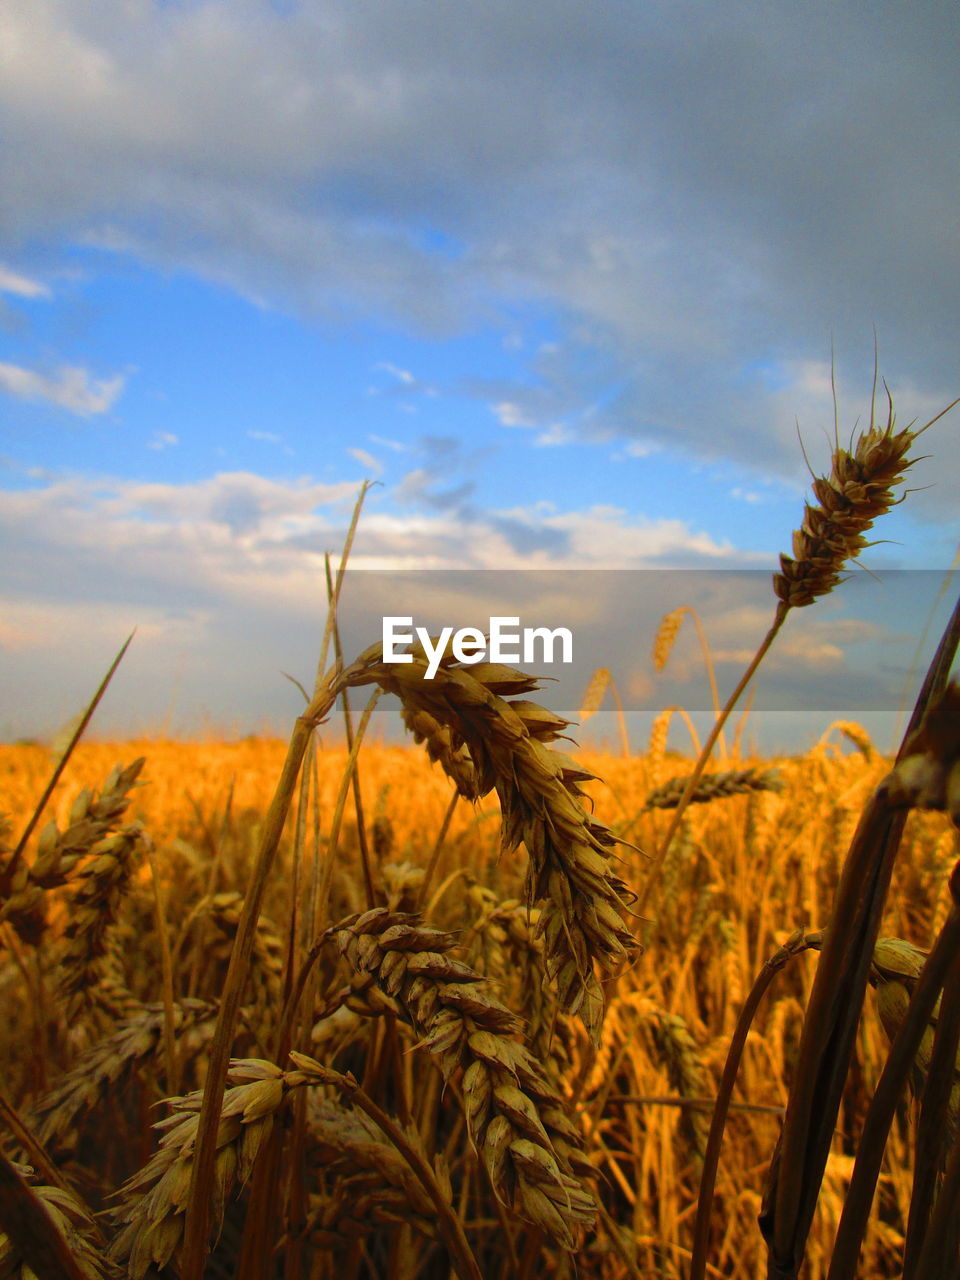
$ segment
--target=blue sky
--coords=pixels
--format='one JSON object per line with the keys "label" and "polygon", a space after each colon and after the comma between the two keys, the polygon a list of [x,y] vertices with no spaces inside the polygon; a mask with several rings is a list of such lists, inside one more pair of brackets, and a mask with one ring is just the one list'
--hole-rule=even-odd
{"label": "blue sky", "polygon": [[[11,0],[0,17],[0,688],[0,735],[47,734],[74,712],[132,626],[139,636],[103,714],[109,728],[283,725],[296,706],[278,671],[308,675],[323,615],[322,551],[337,549],[360,481],[375,478],[357,542],[357,566],[381,569],[772,569],[800,518],[807,475],[800,439],[817,471],[829,462],[831,341],[836,351],[842,435],[868,416],[874,339],[903,420],[930,418],[959,393],[960,195],[954,136],[960,96],[953,60],[960,18],[951,7],[792,5],[724,3],[468,3],[449,7],[395,0],[276,4],[245,0],[91,6],[76,0]],[[958,547],[959,414],[929,432],[908,502],[886,521],[869,567],[947,570]],[[856,678],[850,599],[799,617],[781,671],[839,688]],[[727,657],[724,679],[764,632],[762,599],[734,611],[717,592],[705,620]],[[642,685],[658,618],[651,609],[633,646],[611,645],[624,687]],[[925,618],[898,619],[893,684],[906,681]]]}

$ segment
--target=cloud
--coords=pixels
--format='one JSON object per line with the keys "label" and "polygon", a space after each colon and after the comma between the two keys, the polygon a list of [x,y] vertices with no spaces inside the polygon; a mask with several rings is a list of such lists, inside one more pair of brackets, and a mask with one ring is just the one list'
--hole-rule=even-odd
{"label": "cloud", "polygon": [[509,401],[503,401],[491,407],[503,426],[510,427],[528,427],[536,425],[526,416],[517,404]]}
{"label": "cloud", "polygon": [[[493,398],[545,433],[561,422],[579,438],[642,440],[800,477],[794,429],[799,397],[806,431],[833,421],[828,393],[802,373],[837,338],[841,372],[860,414],[870,391],[873,325],[894,390],[942,406],[954,388],[960,253],[951,218],[958,192],[949,139],[955,122],[952,14],[947,7],[889,8],[873,23],[858,8],[809,10],[775,0],[758,26],[753,5],[710,0],[692,26],[674,5],[492,4],[461,12],[384,0],[322,10],[305,4],[283,11],[255,0],[99,10],[78,0],[16,0],[4,7],[2,89],[7,167],[0,234],[7,245],[66,236],[221,283],[252,299],[342,321],[373,316],[446,339],[483,326],[523,340],[532,379]],[[946,483],[917,507],[940,519],[952,501]],[[789,378],[777,387],[757,357]],[[388,367],[403,392],[409,369]],[[544,316],[550,319],[550,341],[536,342]]]}
{"label": "cloud", "polygon": [[147,446],[150,450],[159,451],[179,445],[179,437],[174,433],[163,431],[156,431]]}
{"label": "cloud", "polygon": [[[289,670],[309,680],[324,617],[324,553],[341,548],[356,496],[356,483],[323,484],[308,476],[273,480],[247,472],[225,472],[188,484],[147,483],[108,476],[34,475],[29,486],[6,492],[0,511],[0,638],[9,688],[0,734],[43,732],[76,711],[126,635],[139,628],[111,716],[122,731],[160,723],[177,688],[182,720],[196,728],[198,716],[245,731],[263,717],[298,714],[278,673]],[[349,639],[358,649],[376,638],[378,613],[399,590],[398,613],[448,607],[455,622],[517,612],[526,625],[573,625],[579,638],[575,687],[557,694],[574,706],[594,666],[615,665],[637,708],[680,702],[692,709],[710,706],[695,630],[685,623],[664,675],[651,677],[649,651],[660,618],[669,608],[696,601],[725,684],[735,678],[769,625],[774,603],[769,570],[741,572],[748,558],[680,521],[642,521],[608,505],[568,511],[543,504],[489,513],[438,506],[401,510],[380,489],[363,512],[347,582],[346,616],[360,618]],[[924,617],[939,575],[859,575],[816,610],[796,612],[763,666],[773,682],[760,686],[758,706],[895,708],[912,660],[913,639],[893,634],[888,618]]]}
{"label": "cloud", "polygon": [[352,457],[373,476],[378,476],[382,474],[384,469],[381,463],[366,450],[359,448],[348,448],[347,453]]}
{"label": "cloud", "polygon": [[10,363],[0,363],[0,390],[21,399],[50,403],[82,417],[97,415],[108,411],[122,394],[126,380],[125,375],[119,374],[107,379],[94,379],[87,370],[76,366],[62,366],[53,377]]}
{"label": "cloud", "polygon": [[372,442],[399,453],[407,452],[409,448],[408,444],[386,437],[371,433],[368,438]]}
{"label": "cloud", "polygon": [[373,367],[378,370],[383,370],[392,374],[404,385],[409,387],[416,383],[416,379],[412,373],[395,365],[388,362],[379,362]]}
{"label": "cloud", "polygon": [[50,288],[43,283],[15,272],[0,264],[0,293],[6,293],[28,299],[47,299],[52,296]]}

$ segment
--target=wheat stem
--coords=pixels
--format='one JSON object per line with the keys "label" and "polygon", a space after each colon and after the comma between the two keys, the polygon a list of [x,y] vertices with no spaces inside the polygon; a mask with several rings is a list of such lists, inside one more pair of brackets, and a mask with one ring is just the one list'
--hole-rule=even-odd
{"label": "wheat stem", "polygon": [[711,753],[731,713],[777,636],[786,616],[786,611],[778,609],[775,619],[738,683],[730,695],[706,740],[678,803],[666,833],[650,865],[645,882],[637,903],[637,911],[642,914],[664,863],[665,859],[680,828],[685,811],[708,762]]}

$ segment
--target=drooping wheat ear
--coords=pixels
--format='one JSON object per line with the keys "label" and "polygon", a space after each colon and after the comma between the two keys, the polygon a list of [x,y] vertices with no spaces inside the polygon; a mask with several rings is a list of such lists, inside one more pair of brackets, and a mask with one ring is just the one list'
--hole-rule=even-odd
{"label": "drooping wheat ear", "polygon": [[[336,1177],[332,1197],[325,1197],[308,1221],[307,1232],[314,1243],[324,1248],[341,1248],[345,1241],[360,1238],[386,1224],[410,1226],[424,1236],[436,1236],[436,1215],[433,1203],[410,1166],[364,1113],[355,1109],[347,1110],[337,1101],[323,1099],[310,1109],[307,1122],[312,1143],[311,1154]],[[411,1125],[405,1132],[409,1141],[418,1147],[423,1161],[432,1163],[416,1130]],[[448,1182],[444,1189],[451,1200]]]}
{"label": "drooping wheat ear", "polygon": [[401,716],[406,727],[412,734],[416,743],[425,745],[429,759],[440,763],[448,777],[455,783],[458,793],[466,799],[477,800],[480,796],[475,768],[468,752],[462,744],[455,744],[450,727],[440,722],[424,709],[404,704]]}
{"label": "drooping wheat ear", "polygon": [[[109,1093],[117,1091],[121,1079],[135,1063],[161,1053],[164,1024],[164,1009],[161,1003],[146,1006],[124,1022],[114,1033],[85,1052],[76,1063],[32,1109],[31,1124],[43,1144],[68,1145],[73,1130],[83,1115],[98,1105]],[[211,1027],[217,1012],[217,1006],[204,1001],[185,999],[175,1005],[176,1029],[181,1036],[203,1023]]]}
{"label": "drooping wheat ear", "polygon": [[[65,1188],[39,1184],[34,1170],[30,1166],[11,1162],[12,1168],[30,1187],[41,1203],[55,1230],[63,1239],[79,1272],[90,1280],[112,1280],[117,1274],[111,1265],[101,1254],[98,1246],[96,1225],[84,1207]],[[37,1280],[36,1275],[12,1240],[0,1229],[0,1275],[6,1280]]]}
{"label": "drooping wheat ear", "polygon": [[141,758],[125,768],[116,766],[106,780],[99,798],[89,790],[82,791],[72,805],[67,828],[62,833],[52,819],[40,834],[35,859],[31,867],[22,861],[14,873],[10,896],[0,909],[0,921],[9,920],[25,942],[36,944],[46,926],[45,891],[64,884],[79,861],[91,852],[116,826],[129,804],[129,793],[136,783],[145,761]]}
{"label": "drooping wheat ear", "polygon": [[884,428],[873,424],[857,438],[852,453],[836,445],[829,477],[815,477],[812,487],[818,505],[806,503],[802,525],[793,535],[793,556],[781,555],[781,572],[774,575],[774,589],[783,610],[806,606],[840,584],[842,568],[870,545],[865,536],[875,520],[895,504],[894,490],[915,460],[907,457],[908,450],[920,432],[905,428],[896,432],[892,397],[887,389],[888,419]]}
{"label": "drooping wheat ear", "polygon": [[818,746],[826,742],[830,734],[834,731],[841,733],[854,745],[867,760],[873,759],[877,752],[871,737],[865,728],[857,722],[839,720],[832,722],[821,738]]}
{"label": "drooping wheat ear", "polygon": [[580,1180],[592,1170],[579,1148],[583,1140],[536,1061],[513,1037],[521,1027],[518,1019],[493,995],[489,985],[474,969],[448,955],[455,943],[453,935],[425,926],[420,917],[377,908],[335,926],[339,947],[358,973],[364,974],[403,1010],[427,1049],[436,1056],[445,1079],[463,1067],[462,1089],[469,1134],[487,1169],[497,1196],[520,1216],[547,1231],[565,1247],[574,1248],[579,1227],[591,1224],[596,1213],[593,1197]]}
{"label": "drooping wheat ear", "polygon": [[502,808],[502,850],[512,852],[523,842],[530,858],[525,888],[528,905],[540,904],[548,971],[566,1011],[581,1018],[596,1041],[603,1016],[603,995],[594,964],[611,971],[637,944],[620,916],[632,894],[612,869],[611,857],[618,840],[586,810],[579,782],[586,776],[576,763],[545,745],[560,736],[569,723],[539,705],[516,696],[537,688],[535,678],[499,664],[479,664],[471,667],[441,666],[433,679],[426,679],[427,661],[414,652],[409,663],[383,663],[380,644],[368,649],[340,678],[346,686],[374,683],[398,696],[406,709],[425,712],[451,732],[451,745],[467,749],[475,771],[478,796],[496,788]]}
{"label": "drooping wheat ear", "polygon": [[69,917],[65,930],[66,945],[60,959],[59,996],[64,1000],[68,1018],[72,1019],[92,1001],[94,990],[104,969],[109,931],[116,921],[119,907],[130,881],[136,856],[148,838],[141,824],[134,823],[101,841],[91,849],[91,859],[78,874],[79,883],[71,901]]}
{"label": "drooping wheat ear", "polygon": [[[761,791],[781,791],[783,786],[780,774],[774,769],[749,768],[701,775],[687,803],[705,803],[735,795]],[[671,779],[648,794],[645,803],[645,809],[671,809],[678,805],[688,783],[688,774]]]}
{"label": "drooping wheat ear", "polygon": [[[158,1151],[121,1189],[122,1204],[116,1217],[124,1224],[111,1245],[110,1257],[125,1264],[133,1280],[141,1280],[151,1266],[162,1270],[170,1261],[181,1245],[202,1096],[199,1090],[182,1097],[167,1100],[172,1113],[152,1127],[163,1132]],[[274,1064],[260,1059],[232,1060],[220,1113],[214,1180],[211,1188],[214,1224],[219,1228],[227,1201],[238,1181],[244,1184],[290,1090],[308,1083],[299,1072],[286,1073]]]}
{"label": "drooping wheat ear", "polygon": [[684,615],[690,611],[689,606],[681,606],[669,612],[662,618],[654,640],[652,659],[655,670],[660,673],[665,667],[680,629]]}

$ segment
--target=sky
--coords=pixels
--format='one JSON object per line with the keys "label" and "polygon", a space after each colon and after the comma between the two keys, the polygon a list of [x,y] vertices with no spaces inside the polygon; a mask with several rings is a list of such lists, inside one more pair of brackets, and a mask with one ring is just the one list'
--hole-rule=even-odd
{"label": "sky", "polygon": [[[811,472],[829,469],[834,362],[842,441],[869,421],[875,346],[901,422],[928,421],[960,393],[959,9],[946,5],[785,3],[498,0],[442,5],[415,0],[116,0],[6,0],[0,25],[0,738],[50,735],[80,710],[127,634],[137,635],[97,720],[104,732],[283,731],[299,708],[286,674],[311,682],[325,613],[323,552],[338,552],[362,481],[377,480],[365,503],[351,565],[377,639],[376,583],[393,574],[454,569],[508,575],[482,599],[540,614],[538,573],[549,573],[549,625],[593,619],[584,666],[609,666],[637,719],[664,698],[702,702],[702,669],[692,625],[683,631],[669,687],[649,659],[663,603],[698,605],[726,689],[764,633],[774,603],[768,580],[800,519]],[[905,503],[886,518],[863,562],[878,593],[868,608],[852,587],[790,619],[754,720],[763,746],[800,745],[852,710],[883,733],[930,653],[960,535],[960,409],[927,432]]]}

